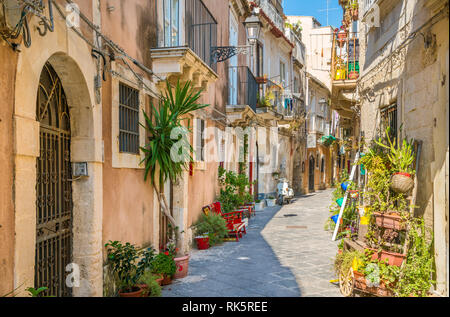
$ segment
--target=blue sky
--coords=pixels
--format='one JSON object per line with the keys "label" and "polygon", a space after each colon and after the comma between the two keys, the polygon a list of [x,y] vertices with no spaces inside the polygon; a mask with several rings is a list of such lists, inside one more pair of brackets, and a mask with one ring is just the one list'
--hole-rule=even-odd
{"label": "blue sky", "polygon": [[[293,15],[314,16],[324,27],[327,23],[327,18],[326,11],[318,11],[321,10],[325,10],[327,7],[327,0],[283,0],[284,11],[286,15]],[[328,5],[329,9],[333,9],[335,10],[329,10],[329,24],[335,27],[340,27],[342,19],[343,12],[342,11],[342,7],[339,6],[338,0],[328,0]],[[339,8],[337,10],[334,8]]]}

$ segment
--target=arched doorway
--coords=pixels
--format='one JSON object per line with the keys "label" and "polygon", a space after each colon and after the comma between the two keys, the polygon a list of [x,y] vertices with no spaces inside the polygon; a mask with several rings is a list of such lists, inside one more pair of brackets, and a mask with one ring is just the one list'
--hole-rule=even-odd
{"label": "arched doorway", "polygon": [[315,168],[315,160],[313,156],[310,156],[309,163],[309,190],[310,192],[314,191],[315,187],[314,189],[315,178],[314,176]]}
{"label": "arched doorway", "polygon": [[47,62],[42,71],[40,78],[37,99],[36,112],[37,120],[40,124],[40,154],[36,162],[36,240],[35,263],[35,288],[44,287],[48,288],[44,295],[61,296],[72,296],[71,288],[66,287],[66,266],[72,262],[72,213],[73,209],[71,175],[72,177],[70,147],[71,135],[69,109],[65,93],[60,79],[51,65]]}

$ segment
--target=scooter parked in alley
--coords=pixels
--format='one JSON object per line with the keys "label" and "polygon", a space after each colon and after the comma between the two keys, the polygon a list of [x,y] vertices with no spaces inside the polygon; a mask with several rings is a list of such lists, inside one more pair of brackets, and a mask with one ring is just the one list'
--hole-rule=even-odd
{"label": "scooter parked in alley", "polygon": [[280,205],[284,205],[286,201],[289,205],[294,197],[294,193],[293,189],[289,187],[289,184],[285,178],[280,178],[279,183],[277,184],[278,204]]}

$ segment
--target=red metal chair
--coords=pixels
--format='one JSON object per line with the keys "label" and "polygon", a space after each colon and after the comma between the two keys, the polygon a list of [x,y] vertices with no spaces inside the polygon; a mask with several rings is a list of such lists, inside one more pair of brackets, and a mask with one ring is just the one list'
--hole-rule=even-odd
{"label": "red metal chair", "polygon": [[207,215],[211,212],[215,213],[222,216],[226,222],[228,231],[228,235],[234,237],[238,242],[241,237],[242,238],[243,234],[246,234],[246,226],[243,220],[243,215],[244,209],[240,209],[229,213],[223,213],[222,211],[221,202],[216,202],[202,208],[203,212]]}

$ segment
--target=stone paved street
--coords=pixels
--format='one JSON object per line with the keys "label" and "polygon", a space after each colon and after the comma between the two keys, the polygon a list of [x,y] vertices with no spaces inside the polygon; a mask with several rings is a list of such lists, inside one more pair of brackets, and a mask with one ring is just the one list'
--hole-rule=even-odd
{"label": "stone paved street", "polygon": [[189,274],[186,278],[177,280],[171,285],[163,287],[163,296],[212,297],[262,297],[340,296],[339,287],[329,282],[334,277],[332,265],[337,248],[337,243],[331,241],[331,234],[323,229],[325,221],[329,214],[327,207],[330,203],[331,190],[325,190],[297,198],[292,204],[281,207],[268,207],[262,212],[258,212],[256,217],[251,219],[247,235],[239,242],[230,242],[202,251],[194,249],[191,254]]}

